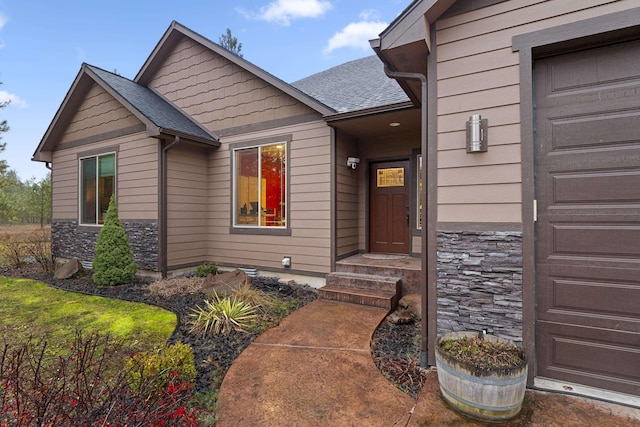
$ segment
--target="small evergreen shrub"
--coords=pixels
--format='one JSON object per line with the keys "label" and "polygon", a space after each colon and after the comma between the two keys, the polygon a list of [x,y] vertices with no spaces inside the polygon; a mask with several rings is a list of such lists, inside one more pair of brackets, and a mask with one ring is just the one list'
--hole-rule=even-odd
{"label": "small evergreen shrub", "polygon": [[198,277],[205,277],[209,275],[216,275],[218,271],[218,267],[212,264],[208,263],[204,263],[200,265],[196,268],[196,273]]}
{"label": "small evergreen shrub", "polygon": [[93,270],[94,268],[93,280],[96,284],[104,286],[110,286],[129,283],[137,270],[137,266],[133,261],[129,240],[126,234],[123,226],[119,219],[117,207],[114,196],[112,196],[102,230],[99,235],[96,246],[96,256],[93,261]]}
{"label": "small evergreen shrub", "polygon": [[129,382],[133,390],[138,390],[142,387],[144,378],[155,378],[159,387],[163,388],[167,386],[171,380],[177,380],[181,382],[193,383],[196,377],[196,370],[194,361],[194,357],[191,346],[179,342],[171,346],[153,351],[136,354],[133,354],[127,363],[127,371],[129,375]]}

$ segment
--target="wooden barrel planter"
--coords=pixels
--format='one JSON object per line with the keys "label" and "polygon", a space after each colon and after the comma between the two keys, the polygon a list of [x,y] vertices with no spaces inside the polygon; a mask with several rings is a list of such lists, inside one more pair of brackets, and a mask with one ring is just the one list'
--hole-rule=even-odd
{"label": "wooden barrel planter", "polygon": [[[446,340],[476,337],[478,332],[451,332],[438,337],[435,346],[436,362],[439,384],[444,399],[455,409],[469,416],[484,421],[505,421],[518,415],[522,407],[526,387],[527,373],[527,361],[523,350],[522,357],[522,363],[518,366],[503,368],[479,368],[469,363],[458,360],[443,350],[440,344]],[[486,334],[485,340],[508,342],[510,341]]]}

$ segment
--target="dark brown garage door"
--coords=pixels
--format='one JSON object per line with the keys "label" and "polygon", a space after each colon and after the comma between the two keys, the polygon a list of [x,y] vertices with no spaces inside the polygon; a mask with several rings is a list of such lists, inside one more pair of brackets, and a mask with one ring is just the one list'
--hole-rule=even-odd
{"label": "dark brown garage door", "polygon": [[538,203],[538,221],[536,225],[537,371],[538,376],[636,395],[640,395],[640,40],[540,60],[535,62],[536,144],[536,196]]}

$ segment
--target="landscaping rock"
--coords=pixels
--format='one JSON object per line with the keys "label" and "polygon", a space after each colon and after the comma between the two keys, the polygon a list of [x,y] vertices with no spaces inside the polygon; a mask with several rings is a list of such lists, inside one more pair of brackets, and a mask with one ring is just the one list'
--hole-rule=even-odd
{"label": "landscaping rock", "polygon": [[411,311],[418,320],[422,319],[421,306],[421,295],[417,293],[409,294],[400,299],[399,304],[398,302],[399,307],[407,309]]}
{"label": "landscaping rock", "polygon": [[397,310],[392,313],[387,317],[388,321],[395,325],[408,324],[415,320],[414,315],[412,311],[408,309],[401,309],[403,308]]}
{"label": "landscaping rock", "polygon": [[69,279],[75,277],[79,273],[83,273],[84,270],[80,261],[76,258],[75,258],[68,261],[57,268],[54,274],[54,280],[60,280]]}
{"label": "landscaping rock", "polygon": [[229,294],[234,292],[244,286],[251,286],[251,278],[246,273],[238,269],[233,271],[216,275],[210,275],[205,278],[205,282],[203,286],[203,293],[208,297],[212,297],[214,293],[221,294]]}

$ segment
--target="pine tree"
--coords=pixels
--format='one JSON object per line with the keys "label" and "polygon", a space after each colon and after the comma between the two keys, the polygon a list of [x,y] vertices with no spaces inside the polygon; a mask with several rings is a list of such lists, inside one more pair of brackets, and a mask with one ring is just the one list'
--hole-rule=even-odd
{"label": "pine tree", "polygon": [[99,235],[96,246],[96,256],[93,262],[93,267],[94,271],[93,278],[94,283],[104,286],[108,286],[130,283],[137,269],[137,265],[133,262],[133,258],[130,247],[130,243],[123,226],[119,219],[116,201],[112,195],[103,227]]}

